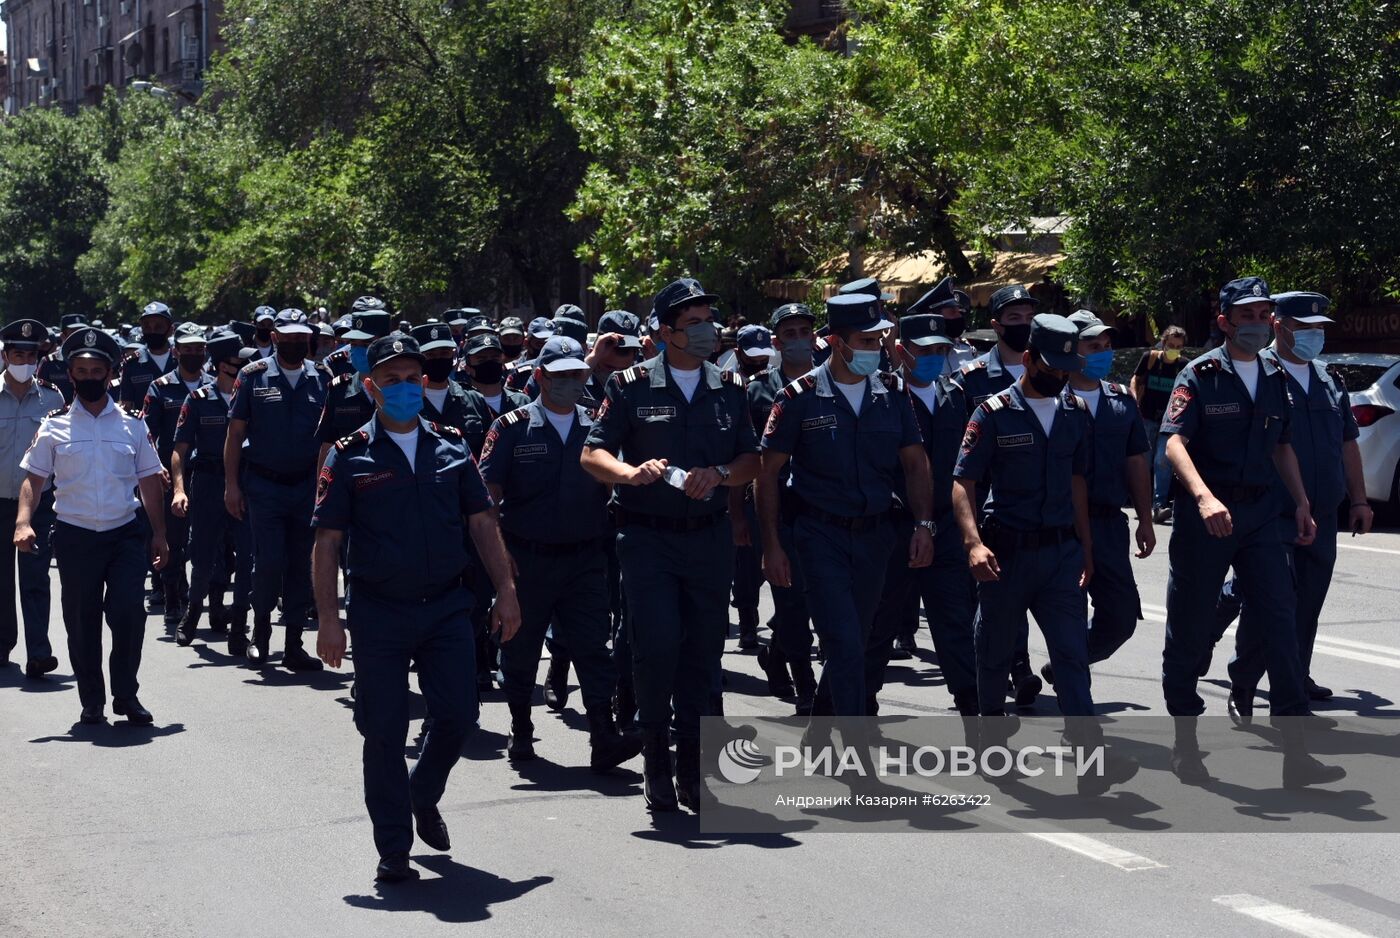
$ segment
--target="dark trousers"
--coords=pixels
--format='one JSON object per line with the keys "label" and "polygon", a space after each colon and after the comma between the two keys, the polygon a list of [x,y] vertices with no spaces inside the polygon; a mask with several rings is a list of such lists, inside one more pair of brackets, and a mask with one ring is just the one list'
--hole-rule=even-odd
{"label": "dark trousers", "polygon": [[1113,654],[1134,634],[1137,622],[1141,617],[1140,597],[1130,562],[1131,543],[1127,516],[1119,512],[1108,517],[1091,517],[1090,524],[1093,541],[1094,573],[1088,587],[1088,593],[1093,603],[1093,613],[1088,636],[1089,663],[1104,661]]}
{"label": "dark trousers", "polygon": [[735,566],[733,580],[733,606],[740,611],[751,610],[756,617],[759,603],[761,587],[764,581],[761,565],[761,554],[759,533],[752,500],[745,500],[744,507],[751,534],[751,545],[735,547]]}
{"label": "dark trousers", "polygon": [[1204,702],[1197,692],[1198,675],[1212,650],[1217,633],[1217,602],[1228,572],[1234,566],[1237,589],[1246,606],[1252,606],[1270,680],[1270,711],[1276,715],[1307,714],[1296,632],[1296,602],[1292,570],[1292,552],[1282,543],[1273,500],[1269,497],[1225,503],[1232,517],[1232,535],[1220,538],[1209,535],[1193,498],[1179,496],[1174,503],[1166,606],[1167,615],[1162,684],[1168,712],[1174,716],[1195,716],[1204,713]]}
{"label": "dark trousers", "polygon": [[[442,796],[449,774],[460,757],[462,745],[479,717],[474,682],[474,645],[469,619],[472,596],[462,587],[426,601],[383,600],[358,585],[348,596],[347,621],[352,636],[355,671],[355,724],[363,738],[362,758],[366,807],[372,822],[375,843],[381,857],[409,852],[413,842],[411,804],[436,805]],[[409,663],[417,664],[418,681],[430,721],[414,771],[409,773],[404,754],[410,717]]]}
{"label": "dark trousers", "polygon": [[12,543],[19,501],[12,499],[0,499],[0,532],[8,533],[0,547],[0,658],[7,657],[18,643],[18,621],[16,617],[15,571],[18,567],[19,607],[23,622],[27,660],[33,660],[52,656],[52,650],[48,634],[50,603],[49,565],[52,555],[51,535],[54,522],[52,491],[42,495],[31,522],[36,535],[36,545],[33,553],[18,553]]}
{"label": "dark trousers", "polygon": [[132,699],[138,692],[137,674],[141,659],[145,620],[142,591],[148,560],[146,547],[147,533],[141,523],[134,521],[112,531],[96,532],[57,521],[53,529],[53,547],[60,575],[62,611],[67,632],[69,654],[83,708],[104,706],[106,693],[102,667],[102,627],[104,614],[113,639],[109,662],[113,698]]}
{"label": "dark trousers", "polygon": [[254,561],[251,600],[255,620],[270,619],[280,595],[284,620],[289,627],[303,627],[311,603],[310,556],[315,536],[310,524],[314,500],[315,482],[313,476],[295,484],[283,484],[249,472],[244,474],[244,487],[254,550]]}
{"label": "dark trousers", "polygon": [[1001,573],[996,581],[978,583],[979,606],[974,624],[979,710],[982,715],[1005,714],[1006,689],[1016,651],[1022,640],[1027,614],[1033,614],[1044,636],[1055,675],[1055,691],[1062,715],[1071,716],[1093,715],[1088,665],[1088,631],[1085,592],[1078,586],[1083,567],[1083,549],[1077,539],[1039,547],[998,550],[993,544]]}
{"label": "dark trousers", "polygon": [[607,561],[603,551],[589,548],[574,554],[546,555],[511,543],[510,548],[518,570],[517,589],[521,611],[521,627],[513,638],[501,645],[501,668],[506,699],[511,705],[528,705],[533,695],[545,632],[552,626],[555,639],[563,643],[577,673],[586,710],[607,709],[616,686],[617,673],[608,649],[609,615],[606,575]]}
{"label": "dark trousers", "polygon": [[817,690],[814,714],[841,716],[864,716],[867,710],[865,651],[882,591],[894,539],[893,525],[887,520],[868,530],[855,532],[809,517],[799,516],[794,523],[794,540],[803,575],[807,607],[825,656]]}
{"label": "dark trousers", "polygon": [[770,584],[774,605],[773,641],[786,661],[810,661],[813,642],[801,566],[794,542],[792,522],[780,517],[778,524],[778,540],[789,560],[791,587],[780,587]]}
{"label": "dark trousers", "polygon": [[677,738],[699,739],[700,717],[713,714],[713,679],[722,656],[728,620],[728,604],[733,568],[732,532],[727,518],[707,527],[684,533],[661,531],[632,524],[621,529],[617,537],[617,551],[622,568],[628,605],[634,680],[640,725],[658,731],[670,721],[673,704]]}
{"label": "dark trousers", "polygon": [[[212,593],[221,593],[232,578],[235,584],[233,606],[234,611],[246,612],[250,606],[252,558],[252,537],[248,520],[239,521],[227,513],[223,500],[224,474],[213,470],[195,469],[191,481],[188,516],[189,526],[188,553],[190,565],[190,603],[201,602]],[[234,557],[234,571],[227,569],[230,556]]]}
{"label": "dark trousers", "polygon": [[881,689],[895,638],[907,632],[906,612],[910,597],[928,610],[930,630],[946,687],[962,713],[976,713],[977,689],[973,626],[976,608],[976,585],[969,570],[959,530],[950,512],[938,521],[933,563],[929,568],[911,569],[908,564],[908,548],[914,525],[911,518],[904,515],[897,524],[881,597],[866,650],[866,691],[873,697]]}

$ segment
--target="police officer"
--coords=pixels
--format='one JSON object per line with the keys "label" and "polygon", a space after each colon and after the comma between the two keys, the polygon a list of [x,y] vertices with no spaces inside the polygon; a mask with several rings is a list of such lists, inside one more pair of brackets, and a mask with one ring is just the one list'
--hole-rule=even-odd
{"label": "police officer", "polygon": [[[1138,559],[1148,557],[1155,548],[1147,441],[1136,402],[1128,388],[1105,380],[1113,364],[1113,330],[1089,310],[1081,310],[1068,317],[1079,331],[1079,353],[1086,363],[1079,371],[1071,372],[1065,396],[1074,395],[1084,402],[1090,421],[1089,464],[1085,475],[1095,571],[1087,590],[1095,608],[1088,635],[1088,658],[1090,665],[1107,659],[1132,636],[1141,615],[1139,594],[1129,559],[1130,544],[1127,520],[1121,508],[1131,500],[1137,520],[1135,535]],[[1040,671],[1048,684],[1054,685],[1053,665],[1046,663]]]}
{"label": "police officer", "polygon": [[67,375],[66,363],[63,358],[62,345],[76,330],[87,325],[86,317],[81,314],[66,314],[60,317],[60,334],[59,345],[39,363],[37,374],[38,378],[53,385],[60,390],[66,403],[71,403],[74,392]]}
{"label": "police officer", "polygon": [[896,355],[928,458],[932,477],[933,563],[923,568],[910,567],[904,546],[913,530],[913,517],[902,473],[896,485],[895,548],[889,555],[884,586],[866,652],[867,691],[875,713],[893,640],[904,632],[907,603],[911,597],[927,609],[932,637],[945,684],[960,714],[977,715],[977,690],[973,633],[977,586],[970,573],[952,506],[953,473],[966,423],[966,410],[960,387],[946,375],[946,359],[954,344],[943,332],[945,323],[940,314],[915,313],[902,316]]}
{"label": "police officer", "polygon": [[[337,443],[320,471],[314,516],[316,604],[320,619],[317,652],[330,667],[339,667],[346,650],[346,624],[355,642],[355,723],[362,736],[365,798],[380,859],[375,879],[387,882],[418,878],[408,861],[414,826],[424,842],[436,850],[450,850],[449,832],[437,805],[479,711],[470,683],[474,651],[467,613],[474,599],[464,584],[468,533],[497,588],[492,618],[507,642],[519,628],[520,618],[510,567],[484,483],[460,435],[453,429],[421,421],[423,357],[411,336],[395,332],[370,344],[366,389],[375,400],[376,414],[364,427]],[[414,661],[431,723],[411,775],[403,755],[410,715],[409,664]],[[348,538],[347,623],[340,621],[337,583],[343,543]]]}
{"label": "police officer", "polygon": [[317,448],[314,432],[324,406],[327,382],[323,374],[306,360],[311,329],[302,310],[286,309],[277,314],[274,336],[275,355],[254,362],[244,368],[234,389],[224,452],[226,509],[236,519],[249,518],[254,547],[252,603],[254,617],[253,640],[247,651],[250,661],[266,664],[272,627],[271,617],[280,595],[287,640],[281,664],[292,671],[320,671],[322,663],[304,651],[301,635],[310,603],[310,517],[314,494]]}
{"label": "police officer", "polygon": [[431,422],[445,424],[466,433],[472,416],[476,416],[479,423],[482,404],[473,400],[476,393],[451,379],[457,348],[447,324],[436,322],[415,327],[411,332],[424,357],[424,417]]}
{"label": "police officer", "polygon": [[594,413],[602,403],[606,383],[613,373],[625,370],[635,364],[642,352],[641,325],[639,318],[627,311],[613,310],[604,313],[599,320],[596,341],[585,358],[592,369],[580,403]]}
{"label": "police officer", "polygon": [[939,311],[945,320],[944,327],[953,344],[948,354],[949,374],[957,373],[963,365],[978,357],[978,351],[964,337],[972,307],[972,301],[968,294],[954,288],[953,293],[957,306],[946,306]]}
{"label": "police officer", "polygon": [[524,322],[518,317],[510,316],[502,319],[499,325],[498,334],[501,340],[504,360],[509,365],[516,362],[520,359],[524,349]]}
{"label": "police officer", "polygon": [[[739,624],[738,648],[742,651],[757,651],[759,647],[758,633],[760,592],[763,582],[760,549],[751,536],[736,542],[733,603],[738,612]],[[764,326],[749,324],[738,331],[734,360],[739,373],[746,385],[760,373],[768,368],[778,353],[772,344],[772,335]],[[737,497],[741,500],[746,489],[730,489],[731,502]],[[731,519],[736,520],[745,511],[741,501],[738,513],[731,504]]]}
{"label": "police officer", "polygon": [[500,526],[516,567],[522,629],[501,648],[501,668],[512,721],[507,757],[518,762],[535,758],[530,704],[546,629],[551,626],[568,649],[579,678],[590,729],[591,768],[608,770],[640,753],[641,738],[619,734],[610,709],[618,674],[608,651],[609,608],[603,540],[610,528],[607,512],[608,488],[584,471],[579,460],[593,420],[578,402],[590,371],[580,344],[564,335],[548,340],[538,359],[539,399],[496,420],[488,434],[480,469],[494,500],[500,507]]}
{"label": "police officer", "polygon": [[154,718],[138,699],[138,671],[144,632],[141,589],[148,560],[146,532],[137,517],[137,488],[150,523],[149,562],[158,569],[166,562],[160,462],[143,423],[117,408],[107,392],[114,362],[120,354],[116,342],[96,329],[75,330],[62,349],[78,401],[46,416],[21,464],[28,474],[20,489],[14,543],[21,552],[35,551],[39,535],[32,523],[48,478],[55,482],[53,549],[58,562],[64,621],[85,724],[103,723],[106,691],[102,668],[102,629],[104,613],[113,637],[110,664],[114,711],[136,725],[150,725]]}
{"label": "police officer", "polygon": [[[361,426],[373,415],[374,407],[371,399],[363,389],[363,379],[368,369],[367,349],[372,340],[389,334],[392,328],[392,317],[388,311],[371,309],[353,313],[351,319],[351,329],[342,336],[348,347],[329,356],[326,365],[334,375],[329,384],[323,410],[316,431],[319,443],[318,466],[323,464],[332,445]],[[373,298],[361,297],[356,304],[366,304]]]}
{"label": "police officer", "polygon": [[160,302],[152,302],[143,308],[140,319],[140,346],[135,357],[123,366],[116,392],[117,402],[138,410],[143,404],[148,387],[152,380],[174,370],[177,363],[171,351],[171,340],[174,327],[173,318],[169,307]]}
{"label": "police officer", "polygon": [[463,362],[470,377],[470,385],[475,394],[468,397],[470,405],[466,434],[474,455],[480,453],[488,429],[495,419],[529,403],[529,397],[522,392],[510,389],[504,385],[504,366],[499,337],[492,333],[480,333],[467,340]]}
{"label": "police officer", "polygon": [[940,333],[946,341],[938,344],[946,346],[941,353],[946,375],[958,372],[964,363],[976,357],[975,349],[967,358],[949,332],[955,325],[960,336],[962,331],[962,311],[950,278],[946,277],[910,305],[901,319],[914,315],[939,315],[941,323]]}
{"label": "police officer", "polygon": [[[349,315],[350,327],[340,334],[339,338],[343,345],[325,357],[323,364],[334,378],[349,374],[354,379],[353,384],[362,384],[368,344],[374,339],[388,334],[393,327],[392,318],[383,301],[374,296],[362,296],[353,301]],[[344,432],[347,433],[359,426],[370,416],[371,408],[363,412],[363,418]]]}
{"label": "police officer", "polygon": [[252,316],[254,329],[252,347],[257,351],[256,358],[260,359],[272,357],[275,352],[273,337],[277,313],[272,307],[264,305],[256,308]]}
{"label": "police officer", "polygon": [[[655,296],[653,307],[665,353],[612,377],[580,461],[603,484],[616,486],[617,547],[629,605],[635,688],[644,741],[644,792],[649,808],[660,811],[676,810],[678,798],[694,811],[701,796],[699,745],[700,718],[713,709],[713,684],[722,654],[733,565],[733,547],[723,486],[744,486],[757,473],[757,444],[738,377],[708,364],[719,343],[711,305],[718,299],[689,278],[671,282]],[[673,783],[667,728],[674,706],[678,756]]]}
{"label": "police officer", "polygon": [[[553,321],[546,317],[536,317],[528,324],[523,348],[519,356],[510,363],[508,370],[508,384],[523,387],[533,371],[537,357],[545,342],[555,334],[556,327]],[[470,370],[464,367],[459,372],[459,379],[470,385],[471,378]]]}
{"label": "police officer", "polygon": [[[1279,477],[1293,502],[1293,544],[1311,545],[1317,529],[1291,441],[1291,407],[1286,374],[1275,361],[1258,356],[1270,339],[1273,305],[1266,282],[1256,276],[1229,281],[1221,290],[1218,324],[1226,343],[1190,361],[1177,378],[1160,431],[1169,436],[1165,452],[1181,485],[1173,509],[1162,681],[1167,709],[1177,720],[1172,770],[1187,784],[1201,784],[1210,778],[1195,736],[1195,719],[1205,708],[1196,688],[1199,672],[1211,650],[1216,601],[1231,566],[1235,569],[1237,591],[1258,618],[1270,685],[1270,708],[1275,717],[1308,715],[1296,630],[1296,596],[1278,522],[1279,507],[1273,495]],[[1300,720],[1280,720],[1284,736],[1283,780],[1287,788],[1340,779],[1345,770],[1316,762],[1305,750]]]}
{"label": "police officer", "polygon": [[[26,475],[20,461],[46,415],[64,406],[63,394],[54,386],[36,376],[41,338],[48,336],[45,326],[33,319],[21,319],[6,324],[0,334],[3,343],[4,377],[0,381],[0,424],[5,430],[0,436],[0,528],[12,531],[18,514],[20,489]],[[0,668],[9,664],[9,656],[18,643],[19,629],[16,614],[15,569],[18,565],[19,605],[23,620],[26,652],[25,675],[35,679],[58,668],[47,634],[50,602],[49,562],[51,557],[50,536],[54,520],[52,488],[46,481],[30,521],[35,533],[34,550],[16,555],[12,542],[0,558],[5,568],[0,571]]]}
{"label": "police officer", "polygon": [[[1275,500],[1279,510],[1280,540],[1291,549],[1296,598],[1296,621],[1300,666],[1309,700],[1328,700],[1333,692],[1312,680],[1309,670],[1320,612],[1326,598],[1336,558],[1337,507],[1343,498],[1349,498],[1349,529],[1354,533],[1368,534],[1374,519],[1366,498],[1362,462],[1357,440],[1359,434],[1347,392],[1318,360],[1325,340],[1324,327],[1334,321],[1325,314],[1331,301],[1317,293],[1291,292],[1275,295],[1275,344],[1260,353],[1260,358],[1276,365],[1287,377],[1291,403],[1290,424],[1292,444],[1308,499],[1313,508],[1318,533],[1310,545],[1291,544],[1293,523],[1291,502],[1282,486],[1276,486]],[[1236,655],[1230,663],[1232,712],[1246,719],[1251,714],[1254,692],[1265,671],[1265,631],[1270,627],[1246,607],[1236,637]],[[1238,580],[1227,583],[1218,606],[1218,631],[1222,631],[1240,610]]]}
{"label": "police officer", "polygon": [[793,537],[803,574],[808,610],[826,656],[817,692],[818,714],[845,717],[867,714],[865,650],[896,535],[890,518],[897,472],[903,470],[912,522],[905,544],[906,562],[913,567],[927,567],[933,559],[930,471],[909,397],[877,373],[886,330],[894,325],[881,317],[876,295],[849,294],[833,297],[827,304],[831,357],[807,375],[788,385],[775,401],[763,435],[763,465],[756,484],[758,513],[763,535],[763,561],[768,579],[780,588],[793,585],[788,558],[779,536],[779,474],[791,459],[790,481],[796,508]]}
{"label": "police officer", "polygon": [[[182,405],[176,425],[170,468],[173,489],[172,514],[188,519],[190,575],[189,601],[177,635],[177,644],[188,645],[192,642],[206,599],[209,606],[210,627],[216,632],[228,631],[228,653],[238,656],[246,654],[252,563],[252,536],[246,519],[236,520],[228,513],[224,501],[224,455],[230,405],[236,381],[243,366],[240,337],[230,332],[217,332],[208,338],[207,353],[214,370],[213,381],[193,391]],[[235,587],[231,613],[223,606],[223,593],[232,576]],[[235,559],[235,570],[226,569],[230,552]]]}
{"label": "police officer", "polygon": [[[206,342],[202,328],[192,323],[182,323],[176,332],[175,349],[176,369],[152,380],[148,386],[140,414],[153,438],[164,467],[170,469],[176,429],[181,409],[190,393],[213,382],[213,378],[204,370]],[[183,598],[188,588],[185,579],[185,562],[188,537],[188,524],[184,516],[173,513],[170,502],[171,494],[167,492],[165,525],[170,557],[159,578],[164,591],[164,621],[167,628],[174,628],[183,618]]]}

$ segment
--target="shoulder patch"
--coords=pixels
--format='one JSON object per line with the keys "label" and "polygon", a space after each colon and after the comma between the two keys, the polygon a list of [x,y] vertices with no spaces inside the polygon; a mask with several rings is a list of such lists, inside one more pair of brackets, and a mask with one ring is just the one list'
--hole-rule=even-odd
{"label": "shoulder patch", "polygon": [[56,385],[42,378],[35,377],[34,380],[37,385],[41,387],[56,391],[60,390]]}
{"label": "shoulder patch", "polygon": [[1005,393],[1000,393],[987,398],[983,403],[989,412],[999,410],[1008,405],[1011,399],[1009,394]]}
{"label": "shoulder patch", "polygon": [[810,375],[806,375],[786,385],[782,390],[782,394],[788,399],[792,399],[814,387],[815,383],[815,378]]}
{"label": "shoulder patch", "polygon": [[501,416],[499,420],[502,426],[511,426],[527,418],[523,408],[518,408]]}
{"label": "shoulder patch", "polygon": [[977,370],[987,368],[987,362],[979,357],[963,364],[959,370],[963,374],[969,374]]}
{"label": "shoulder patch", "polygon": [[730,384],[741,388],[745,387],[746,382],[742,375],[733,370],[723,370],[721,376],[722,382]]}
{"label": "shoulder patch", "polygon": [[1187,364],[1188,367],[1197,373],[1204,373],[1220,370],[1220,362],[1216,359],[1203,356]]}
{"label": "shoulder patch", "polygon": [[215,385],[207,385],[197,389],[191,395],[193,398],[202,400],[211,398],[211,392]]}
{"label": "shoulder patch", "polygon": [[636,365],[620,373],[619,380],[623,385],[640,379],[646,377],[648,373],[647,369],[641,365]]}
{"label": "shoulder patch", "polygon": [[367,442],[369,438],[368,432],[364,430],[359,430],[337,441],[334,445],[337,452],[344,452],[353,446],[357,445],[361,445]]}
{"label": "shoulder patch", "polygon": [[443,424],[430,421],[429,425],[432,430],[442,436],[451,437],[457,439],[463,439],[462,431],[458,428],[449,424]]}
{"label": "shoulder patch", "polygon": [[245,366],[240,373],[240,375],[250,375],[267,370],[268,366],[268,359],[260,359],[260,360],[252,362]]}
{"label": "shoulder patch", "polygon": [[353,373],[345,373],[332,378],[330,385],[332,387],[341,387],[351,383],[354,377]]}

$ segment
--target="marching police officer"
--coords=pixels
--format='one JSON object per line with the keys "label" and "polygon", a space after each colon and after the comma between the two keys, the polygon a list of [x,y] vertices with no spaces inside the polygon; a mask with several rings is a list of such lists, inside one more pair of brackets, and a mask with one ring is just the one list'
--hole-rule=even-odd
{"label": "marching police officer", "polygon": [[[188,519],[190,575],[189,601],[177,635],[177,644],[188,645],[192,642],[206,599],[209,605],[210,627],[216,632],[228,631],[228,653],[239,656],[246,654],[252,563],[252,536],[246,519],[234,520],[225,507],[224,451],[234,387],[244,363],[241,353],[241,339],[231,332],[217,332],[208,338],[207,353],[214,370],[214,380],[192,392],[182,405],[176,425],[170,468],[173,487],[172,513]],[[234,585],[233,610],[225,610],[222,595],[232,576]],[[226,569],[230,546],[235,560],[235,570]]]}
{"label": "marching police officer", "polygon": [[[33,319],[21,319],[6,324],[0,334],[3,344],[4,376],[0,383],[0,424],[6,431],[0,435],[0,527],[12,531],[18,514],[20,489],[26,475],[20,461],[47,414],[64,406],[63,394],[54,386],[36,376],[41,338],[48,336],[45,326]],[[18,565],[19,605],[24,627],[27,677],[37,678],[58,668],[48,637],[50,597],[49,564],[51,555],[50,536],[54,520],[52,487],[46,481],[31,520],[35,533],[34,550],[16,555],[13,543],[5,550],[0,571],[0,667],[7,665],[20,636],[16,611],[15,570]]]}
{"label": "marching police officer", "polygon": [[256,308],[253,313],[253,340],[251,345],[256,351],[255,359],[270,358],[275,352],[273,336],[277,313],[272,307],[263,305]]}
{"label": "marching police officer", "polygon": [[[644,791],[649,808],[660,811],[676,810],[678,787],[681,801],[694,811],[701,797],[699,753],[700,718],[710,712],[728,619],[727,604],[733,568],[733,546],[723,486],[744,486],[757,473],[757,444],[739,378],[708,363],[720,341],[711,306],[718,299],[689,278],[671,282],[655,296],[653,307],[665,353],[612,377],[580,461],[603,484],[616,486],[617,547],[629,606],[635,689],[644,742]],[[678,757],[673,781],[667,729],[674,707]]]}
{"label": "marching police officer", "polygon": [[[535,317],[528,325],[522,349],[518,357],[511,361],[508,367],[507,384],[513,387],[522,387],[533,372],[535,361],[544,344],[556,331],[555,323],[547,317]],[[464,367],[459,373],[459,378],[469,384],[472,376]]]}
{"label": "marching police officer", "polygon": [[145,620],[141,596],[147,561],[147,536],[137,516],[137,489],[150,524],[149,561],[158,570],[167,561],[160,462],[143,423],[116,406],[107,393],[113,365],[121,352],[114,340],[94,328],[76,330],[62,349],[78,401],[45,417],[21,464],[28,474],[21,486],[13,544],[21,551],[34,551],[39,536],[32,523],[48,478],[55,482],[53,549],[58,563],[64,621],[68,634],[69,654],[77,681],[84,725],[104,722],[106,689],[102,668],[102,629],[104,613],[113,638],[110,664],[114,711],[136,725],[151,725],[153,718],[136,696]]}
{"label": "marching police officer", "polygon": [[140,318],[141,344],[136,356],[123,365],[116,391],[116,400],[134,410],[142,407],[148,387],[152,380],[175,369],[177,363],[171,352],[171,340],[174,327],[173,318],[169,307],[160,302],[152,302],[143,308]]}
{"label": "marching police officer", "polygon": [[412,328],[411,333],[424,357],[424,417],[431,422],[444,424],[466,432],[472,415],[477,414],[481,405],[472,401],[475,393],[456,381],[451,380],[457,349],[448,326],[443,323],[429,323]]}
{"label": "marching police officer", "polygon": [[910,567],[927,567],[933,560],[930,469],[910,400],[893,379],[886,382],[877,372],[885,334],[894,324],[882,318],[875,295],[849,294],[833,297],[827,304],[831,357],[807,375],[788,385],[775,401],[764,432],[762,468],[756,483],[758,515],[764,538],[763,560],[768,578],[779,587],[792,586],[788,557],[779,537],[779,473],[791,461],[790,485],[796,506],[793,539],[803,573],[808,609],[826,655],[817,691],[818,713],[845,717],[867,714],[865,650],[896,535],[891,519],[897,472],[904,472],[911,521],[904,555]]}
{"label": "marching police officer", "polygon": [[224,452],[226,509],[236,519],[249,518],[254,547],[252,603],[254,617],[253,640],[247,651],[250,661],[266,664],[272,627],[271,617],[280,595],[286,636],[282,666],[294,671],[320,671],[322,663],[304,651],[301,636],[310,604],[310,524],[318,451],[314,430],[324,407],[327,381],[321,372],[306,361],[312,331],[302,310],[286,309],[278,313],[273,338],[275,354],[246,365],[235,386]]}
{"label": "marching police officer", "polygon": [[[375,879],[388,882],[418,878],[408,861],[414,826],[425,843],[438,851],[450,849],[448,829],[437,805],[479,710],[471,686],[474,646],[467,614],[474,599],[464,584],[468,533],[497,588],[492,620],[508,642],[519,628],[520,618],[510,567],[484,483],[458,431],[421,420],[423,357],[414,339],[402,333],[393,333],[370,344],[366,390],[375,398],[376,414],[364,427],[336,444],[319,474],[314,520],[316,597],[319,618],[318,653],[332,668],[340,665],[346,649],[346,624],[354,640],[356,682],[355,723],[363,738],[365,800],[380,858]],[[408,773],[403,754],[409,720],[408,669],[414,661],[431,721],[412,774]],[[342,543],[348,537],[347,623],[339,619],[337,583]]]}
{"label": "marching police officer", "polygon": [[516,362],[520,359],[524,349],[524,322],[518,317],[510,316],[502,319],[499,325],[498,334],[501,340],[504,360],[508,366]]}
{"label": "marching police officer", "polygon": [[[1296,597],[1278,522],[1279,507],[1273,496],[1279,477],[1293,502],[1293,542],[1301,547],[1313,543],[1317,529],[1291,440],[1291,406],[1286,375],[1277,362],[1258,356],[1270,338],[1273,304],[1266,283],[1256,276],[1229,281],[1221,290],[1218,324],[1226,343],[1190,361],[1177,378],[1160,431],[1169,436],[1165,452],[1181,485],[1173,510],[1162,686],[1169,714],[1179,717],[1171,767],[1184,782],[1198,785],[1209,779],[1195,735],[1194,719],[1205,710],[1197,689],[1198,675],[1211,650],[1217,598],[1232,565],[1239,594],[1257,617],[1270,681],[1270,708],[1276,718],[1308,715],[1296,630]],[[1316,762],[1304,749],[1301,720],[1284,720],[1284,786],[1292,787],[1341,779],[1345,770]]]}
{"label": "marching police officer", "polygon": [[[348,316],[350,327],[339,335],[341,346],[325,357],[323,364],[333,377],[348,375],[355,377],[354,384],[359,385],[362,381],[368,344],[374,339],[388,334],[393,327],[392,318],[383,301],[374,296],[360,296],[353,302]],[[372,412],[372,406],[363,415],[364,419],[350,427],[351,431],[362,424]]]}
{"label": "marching police officer", "polygon": [[555,336],[546,343],[538,358],[539,399],[496,420],[488,433],[480,468],[493,499],[500,507],[500,526],[517,571],[517,588],[521,609],[521,630],[501,648],[501,669],[512,720],[507,757],[516,762],[535,758],[530,704],[546,629],[552,625],[578,672],[590,730],[591,768],[600,771],[620,764],[641,752],[641,737],[624,737],[617,731],[610,708],[618,674],[607,647],[609,624],[607,561],[602,541],[611,527],[607,515],[608,488],[583,470],[579,460],[593,420],[578,403],[590,371],[581,345],[567,336]]}
{"label": "marching police officer", "polygon": [[[318,466],[323,464],[332,445],[364,424],[373,415],[374,405],[362,386],[368,368],[367,349],[372,340],[388,334],[392,328],[392,317],[388,311],[371,309],[352,313],[351,328],[341,337],[349,343],[348,347],[329,356],[326,363],[334,375],[329,384],[324,407],[316,432],[319,443]],[[356,304],[365,305],[373,298],[360,297]]]}
{"label": "marching police officer", "polygon": [[499,337],[489,332],[470,337],[466,343],[462,362],[469,376],[471,390],[476,393],[467,398],[470,405],[466,421],[465,434],[474,455],[479,455],[488,429],[495,419],[529,403],[529,396],[505,386],[503,361]]}
{"label": "marching police officer", "polygon": [[66,363],[63,358],[62,345],[76,330],[87,325],[86,317],[81,314],[66,314],[60,317],[60,344],[39,363],[37,374],[38,378],[51,384],[59,389],[67,403],[71,403],[73,396],[73,389],[67,375]]}

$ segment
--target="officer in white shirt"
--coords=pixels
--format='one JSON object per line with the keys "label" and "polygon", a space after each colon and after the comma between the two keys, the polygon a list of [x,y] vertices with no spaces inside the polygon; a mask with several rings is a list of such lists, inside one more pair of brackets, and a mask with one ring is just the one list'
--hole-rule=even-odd
{"label": "officer in white shirt", "polygon": [[105,684],[102,668],[102,624],[104,607],[113,642],[110,664],[114,711],[136,725],[149,726],[154,719],[136,697],[145,619],[142,590],[146,569],[146,530],[137,515],[137,488],[150,525],[150,566],[160,570],[167,561],[160,461],[144,424],[114,405],[107,388],[120,350],[115,339],[93,328],[76,331],[62,346],[76,401],[46,417],[20,465],[29,473],[20,488],[14,545],[25,553],[35,550],[37,537],[32,520],[49,477],[54,478],[56,520],[52,540],[60,575],[62,607],[70,654],[82,705],[81,723],[104,723]]}

